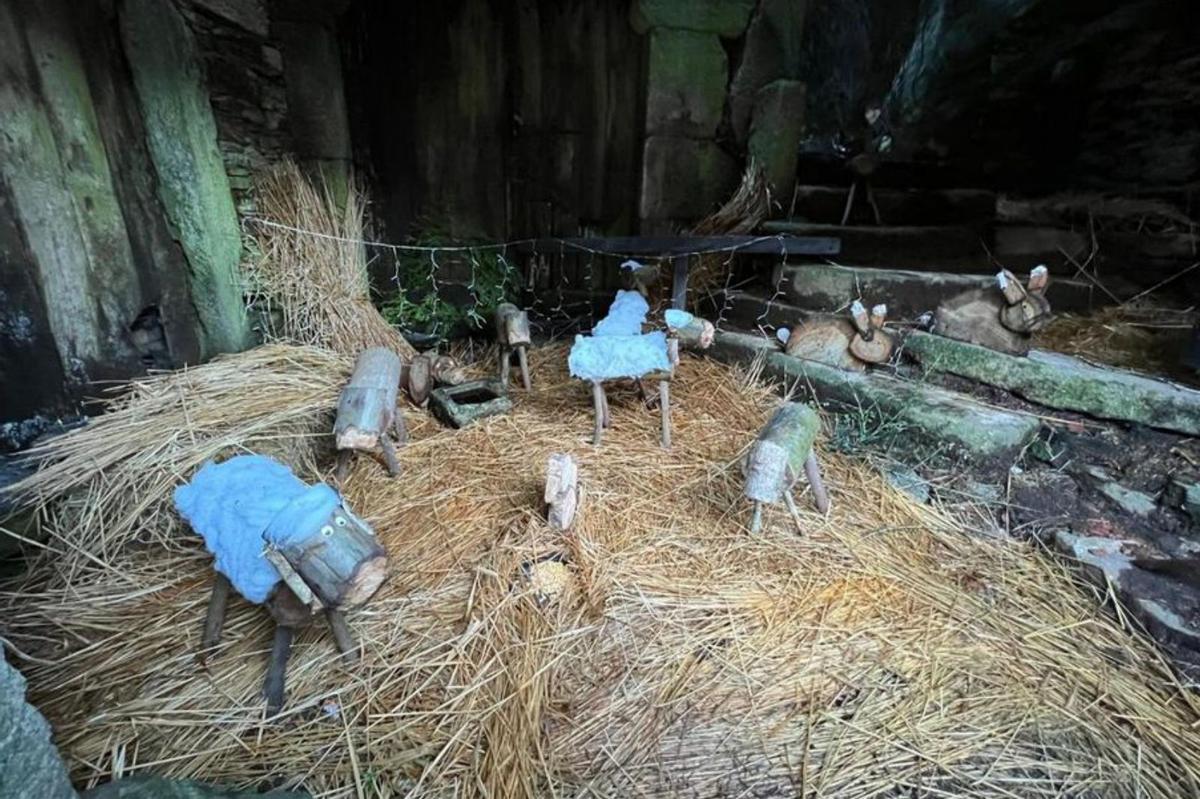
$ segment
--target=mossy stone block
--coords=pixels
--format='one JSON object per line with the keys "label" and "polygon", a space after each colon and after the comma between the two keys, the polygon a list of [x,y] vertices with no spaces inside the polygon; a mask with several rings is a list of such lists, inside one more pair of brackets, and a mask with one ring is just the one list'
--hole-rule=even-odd
{"label": "mossy stone block", "polygon": [[648,133],[708,137],[714,136],[722,115],[728,78],[728,59],[717,35],[684,30],[654,29],[650,38],[647,95],[646,129]]}
{"label": "mossy stone block", "polygon": [[642,33],[657,27],[676,28],[710,33],[729,38],[740,36],[745,30],[757,0],[634,0],[630,10],[630,21],[636,31]]}

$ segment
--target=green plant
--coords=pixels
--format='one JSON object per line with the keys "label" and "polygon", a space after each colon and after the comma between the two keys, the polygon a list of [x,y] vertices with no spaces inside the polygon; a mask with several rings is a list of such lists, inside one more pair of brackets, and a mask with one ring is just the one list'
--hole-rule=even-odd
{"label": "green plant", "polygon": [[446,226],[426,221],[410,240],[411,244],[432,249],[403,251],[396,259],[397,291],[382,302],[381,311],[387,320],[403,329],[438,335],[479,331],[488,326],[497,306],[516,297],[519,286],[518,270],[504,255],[502,250],[484,245],[485,239],[479,236],[452,236]]}

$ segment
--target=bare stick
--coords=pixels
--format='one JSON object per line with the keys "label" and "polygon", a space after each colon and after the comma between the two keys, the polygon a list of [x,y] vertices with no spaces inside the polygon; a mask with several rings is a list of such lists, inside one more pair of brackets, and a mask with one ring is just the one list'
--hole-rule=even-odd
{"label": "bare stick", "polygon": [[394,417],[392,425],[392,430],[398,444],[403,445],[407,443],[409,439],[403,416],[401,413],[397,412]]}
{"label": "bare stick", "polygon": [[757,534],[760,532],[762,524],[762,503],[757,501],[753,502],[753,511],[750,526],[750,532],[753,534]]}
{"label": "bare stick", "polygon": [[359,649],[343,613],[331,608],[326,610],[326,617],[337,647],[342,656],[343,662],[347,664],[355,663],[359,657]]}
{"label": "bare stick", "polygon": [[669,381],[661,380],[659,383],[659,393],[661,409],[662,445],[663,449],[670,449],[671,445],[671,421],[670,410]]}
{"label": "bare stick", "polygon": [[876,202],[870,181],[864,181],[865,192],[869,203],[873,211],[876,225],[882,226],[883,222],[881,216],[878,206]]}
{"label": "bare stick", "polygon": [[272,650],[264,685],[264,693],[267,703],[267,711],[269,716],[276,716],[281,710],[285,700],[285,686],[287,665],[290,657],[293,632],[292,628],[281,625],[276,625]]}
{"label": "bare stick", "polygon": [[611,419],[610,408],[606,393],[601,382],[601,401],[603,413],[603,426],[607,428],[611,427]]}
{"label": "bare stick", "polygon": [[395,477],[399,475],[400,471],[400,466],[398,461],[396,452],[392,443],[385,435],[381,435],[379,439],[379,445],[390,476]]}
{"label": "bare stick", "polygon": [[783,492],[785,503],[794,521],[797,528],[797,532],[803,536],[804,530],[795,500],[790,488]]}
{"label": "bare stick", "polygon": [[593,441],[594,446],[599,446],[601,442],[604,424],[604,391],[599,381],[593,381],[593,398],[595,417],[594,436]]}
{"label": "bare stick", "polygon": [[849,190],[840,225],[844,226],[849,218],[853,205],[858,183],[857,179],[854,179]]}
{"label": "bare stick", "polygon": [[498,379],[503,387],[508,388],[511,371],[511,352],[506,346],[500,346],[499,350],[498,371]]}
{"label": "bare stick", "polygon": [[828,512],[830,505],[830,500],[825,486],[823,482],[819,465],[814,452],[810,452],[804,463],[805,472],[813,491],[814,499],[818,511],[823,514]]}
{"label": "bare stick", "polygon": [[231,586],[230,582],[226,576],[218,572],[214,582],[205,620],[200,651],[197,658],[201,665],[205,664],[210,651],[218,644],[226,612],[227,602]]}
{"label": "bare stick", "polygon": [[528,367],[527,348],[523,345],[516,348],[521,376],[522,377],[523,385],[525,391],[531,391],[531,380]]}

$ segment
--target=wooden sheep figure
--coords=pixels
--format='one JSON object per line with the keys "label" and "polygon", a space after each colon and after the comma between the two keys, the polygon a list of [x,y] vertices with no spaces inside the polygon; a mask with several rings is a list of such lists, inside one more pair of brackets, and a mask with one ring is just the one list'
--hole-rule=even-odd
{"label": "wooden sheep figure", "polygon": [[1045,266],[1038,266],[1031,271],[1026,287],[1010,272],[1004,269],[996,275],[996,287],[970,290],[947,300],[937,308],[934,332],[947,337],[1018,355],[1028,354],[1033,333],[1043,328],[1052,318],[1051,308],[1045,296],[1049,275]]}
{"label": "wooden sheep figure", "polygon": [[390,475],[394,477],[399,474],[400,468],[395,449],[388,435],[389,431],[395,435],[397,443],[403,445],[408,439],[402,415],[396,411],[397,398],[402,377],[402,364],[398,355],[387,348],[372,348],[363,351],[359,356],[352,377],[340,395],[334,429],[335,440],[338,456],[335,474],[339,484],[345,480],[353,453],[357,451],[373,452],[377,449],[381,451]]}
{"label": "wooden sheep figure", "polygon": [[527,349],[531,344],[530,326],[527,312],[510,303],[503,303],[497,307],[495,314],[495,323],[499,348],[499,368],[498,381],[507,389],[510,381],[512,352],[516,351],[524,390],[531,391],[531,382],[527,357]]}
{"label": "wooden sheep figure", "polygon": [[284,704],[286,667],[295,630],[311,621],[312,613],[323,610],[343,657],[353,661],[358,650],[341,611],[365,603],[386,579],[386,553],[369,526],[346,508],[340,496],[326,484],[306,485],[285,466],[262,455],[240,455],[218,464],[209,461],[188,483],[178,487],[173,496],[178,512],[204,540],[217,573],[206,617],[201,647],[201,663],[220,639],[230,587],[254,604],[265,604],[277,624],[264,689],[269,715],[276,715]]}
{"label": "wooden sheep figure", "polygon": [[745,478],[744,495],[754,503],[754,509],[750,529],[752,533],[759,533],[762,521],[762,504],[784,500],[798,528],[802,528],[792,492],[792,488],[803,470],[812,488],[816,507],[822,514],[829,510],[829,500],[813,447],[819,427],[819,416],[807,405],[788,402],[780,408],[760,433],[744,462]]}

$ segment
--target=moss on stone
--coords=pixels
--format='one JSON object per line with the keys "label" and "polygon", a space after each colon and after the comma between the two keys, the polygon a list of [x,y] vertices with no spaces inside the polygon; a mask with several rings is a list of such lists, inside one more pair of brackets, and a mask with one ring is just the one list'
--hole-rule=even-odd
{"label": "moss on stone", "polygon": [[631,24],[640,33],[656,27],[678,28],[716,34],[725,37],[736,37],[742,35],[746,28],[757,0],[635,0],[631,6],[630,14]]}
{"label": "moss on stone", "polygon": [[121,7],[121,31],[147,133],[149,149],[158,179],[158,191],[167,216],[189,262],[191,292],[203,332],[204,356],[243,349],[249,341],[239,270],[241,239],[232,193],[217,145],[216,128],[195,43],[182,17],[172,4],[151,0],[126,0]]}
{"label": "moss on stone", "polygon": [[652,134],[668,134],[707,137],[714,135],[722,115],[728,78],[728,63],[725,51],[716,35],[691,31],[659,28],[653,31],[650,40],[647,93],[646,130]]}
{"label": "moss on stone", "polygon": [[1200,434],[1200,392],[1111,367],[1097,367],[1075,358],[1055,353],[1033,352],[1027,357],[1015,356],[931,334],[915,332],[906,339],[905,348],[929,371],[950,373],[1008,390],[1030,401],[1050,407],[1079,412],[1105,419],[1133,422],[1194,435]]}
{"label": "moss on stone", "polygon": [[791,80],[777,80],[764,87],[757,93],[747,147],[750,155],[762,167],[769,184],[777,197],[790,197],[795,181],[799,147],[804,128],[805,96],[805,83]]}

